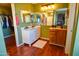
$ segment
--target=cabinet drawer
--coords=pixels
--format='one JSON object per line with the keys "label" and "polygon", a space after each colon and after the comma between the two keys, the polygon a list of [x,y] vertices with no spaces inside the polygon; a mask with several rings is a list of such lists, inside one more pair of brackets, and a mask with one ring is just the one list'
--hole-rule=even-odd
{"label": "cabinet drawer", "polygon": [[49,31],[49,33],[53,34],[54,33],[55,35],[56,31]]}
{"label": "cabinet drawer", "polygon": [[50,37],[56,37],[56,35],[54,34],[50,35],[48,36]]}
{"label": "cabinet drawer", "polygon": [[57,31],[55,30],[57,29],[53,29],[49,31],[54,32]]}
{"label": "cabinet drawer", "polygon": [[51,39],[56,39],[56,37],[48,37]]}
{"label": "cabinet drawer", "polygon": [[50,39],[49,37],[49,42],[52,43],[56,43],[56,38],[55,37],[51,37]]}
{"label": "cabinet drawer", "polygon": [[56,33],[55,32],[51,32],[51,33],[48,34],[50,35],[56,35]]}

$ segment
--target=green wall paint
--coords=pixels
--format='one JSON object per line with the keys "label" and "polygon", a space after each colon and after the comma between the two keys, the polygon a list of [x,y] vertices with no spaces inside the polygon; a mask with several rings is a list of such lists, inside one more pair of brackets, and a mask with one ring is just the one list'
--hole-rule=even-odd
{"label": "green wall paint", "polygon": [[42,25],[41,26],[41,37],[48,38],[49,30],[49,28],[52,26]]}
{"label": "green wall paint", "polygon": [[41,5],[39,4],[35,4],[33,5],[32,3],[33,11],[34,12],[40,12],[41,10]]}
{"label": "green wall paint", "polygon": [[3,35],[1,23],[0,24],[0,56],[6,56],[7,55],[6,48]]}
{"label": "green wall paint", "polygon": [[54,10],[60,9],[63,8],[68,8],[68,3],[55,3],[54,6],[55,6]]}
{"label": "green wall paint", "polygon": [[32,9],[32,5],[30,4],[19,3],[15,4],[15,12],[17,17],[18,15],[19,21],[19,25],[17,26],[18,36],[19,41],[18,41],[20,45],[22,42],[22,36],[21,27],[27,26],[27,24],[23,23],[22,22],[20,12],[20,10],[24,10],[31,11]]}

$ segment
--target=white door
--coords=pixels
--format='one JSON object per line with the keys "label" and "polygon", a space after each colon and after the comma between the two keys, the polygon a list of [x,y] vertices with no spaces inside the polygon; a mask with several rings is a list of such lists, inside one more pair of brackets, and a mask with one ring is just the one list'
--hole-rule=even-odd
{"label": "white door", "polygon": [[69,55],[70,55],[71,44],[72,36],[73,27],[74,23],[75,11],[76,3],[71,3],[69,9],[69,18],[67,24],[67,35],[66,42],[65,53]]}

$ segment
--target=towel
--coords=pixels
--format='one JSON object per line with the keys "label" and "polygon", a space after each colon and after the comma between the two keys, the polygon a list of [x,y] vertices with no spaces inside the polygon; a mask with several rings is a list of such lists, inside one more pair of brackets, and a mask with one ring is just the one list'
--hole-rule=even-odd
{"label": "towel", "polygon": [[3,28],[3,26],[2,15],[1,17],[0,15],[0,21]]}
{"label": "towel", "polygon": [[7,29],[9,26],[8,17],[6,16],[5,15],[6,21]]}

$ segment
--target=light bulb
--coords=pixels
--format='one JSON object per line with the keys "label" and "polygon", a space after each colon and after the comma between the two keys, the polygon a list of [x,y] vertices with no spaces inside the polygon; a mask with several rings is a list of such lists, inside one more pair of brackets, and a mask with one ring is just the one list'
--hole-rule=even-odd
{"label": "light bulb", "polygon": [[47,8],[48,7],[44,6],[44,10],[47,10]]}
{"label": "light bulb", "polygon": [[54,10],[54,5],[52,5],[51,6]]}
{"label": "light bulb", "polygon": [[44,11],[44,7],[41,7],[41,10]]}
{"label": "light bulb", "polygon": [[45,6],[41,7],[42,12],[43,11],[46,11],[48,9],[46,8],[48,7]]}
{"label": "light bulb", "polygon": [[51,6],[48,6],[48,9],[51,9]]}

